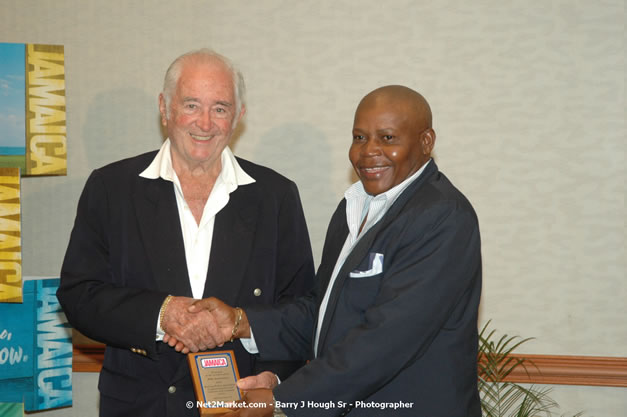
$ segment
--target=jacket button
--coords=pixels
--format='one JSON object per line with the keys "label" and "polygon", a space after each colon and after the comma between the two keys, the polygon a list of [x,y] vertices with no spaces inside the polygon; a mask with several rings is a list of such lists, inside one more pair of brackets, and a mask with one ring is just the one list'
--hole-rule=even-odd
{"label": "jacket button", "polygon": [[176,388],[175,386],[171,386],[168,388],[168,392],[171,394],[174,394],[176,392]]}
{"label": "jacket button", "polygon": [[263,293],[262,292],[260,288],[255,288],[253,292],[254,295],[258,297],[259,296]]}

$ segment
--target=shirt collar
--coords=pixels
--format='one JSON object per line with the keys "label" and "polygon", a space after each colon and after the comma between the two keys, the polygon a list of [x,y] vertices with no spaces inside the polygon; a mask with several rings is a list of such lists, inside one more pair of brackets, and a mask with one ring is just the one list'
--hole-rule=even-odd
{"label": "shirt collar", "polygon": [[[430,161],[431,159],[415,173],[396,186],[385,192],[375,196],[369,195],[365,190],[361,181],[355,183],[345,192],[347,225],[349,229],[349,238],[353,242],[381,219],[389,209],[401,193],[413,182],[420,176]],[[361,234],[359,230],[367,214],[368,216],[367,220],[363,227]]]}
{"label": "shirt collar", "polygon": [[420,169],[402,182],[383,193],[373,196],[369,195],[365,190],[361,181],[356,182],[349,187],[345,193],[345,196],[347,203],[351,201],[359,202],[360,205],[367,205],[374,200],[384,200],[388,202],[386,206],[391,205],[402,192],[415,180],[420,176],[432,159],[429,159]]}
{"label": "shirt collar", "polygon": [[[178,178],[172,165],[171,150],[171,143],[169,139],[166,139],[155,157],[149,166],[142,172],[139,175],[144,178],[153,179],[161,178],[178,184]],[[230,192],[239,186],[254,183],[255,179],[248,175],[241,167],[229,147],[225,147],[221,155],[222,169],[220,175],[222,181],[226,184]]]}

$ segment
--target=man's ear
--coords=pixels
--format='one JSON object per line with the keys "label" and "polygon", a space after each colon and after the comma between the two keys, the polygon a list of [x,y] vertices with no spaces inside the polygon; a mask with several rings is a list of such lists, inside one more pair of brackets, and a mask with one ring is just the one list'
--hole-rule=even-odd
{"label": "man's ear", "polygon": [[242,104],[240,113],[239,114],[237,122],[239,125],[239,123],[245,114],[246,112],[246,106]]}
{"label": "man's ear", "polygon": [[431,128],[429,128],[423,132],[420,139],[421,140],[423,155],[430,155],[434,147],[436,138],[436,132]]}
{"label": "man's ear", "polygon": [[161,117],[161,122],[163,126],[167,126],[167,109],[164,94],[160,92],[159,97],[159,109]]}

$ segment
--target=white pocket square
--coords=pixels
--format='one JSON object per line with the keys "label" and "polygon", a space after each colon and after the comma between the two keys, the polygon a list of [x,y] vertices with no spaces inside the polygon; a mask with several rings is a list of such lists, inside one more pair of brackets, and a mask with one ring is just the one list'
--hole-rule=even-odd
{"label": "white pocket square", "polygon": [[384,255],[380,253],[371,253],[370,256],[369,269],[365,271],[359,271],[357,270],[350,272],[349,277],[352,278],[365,278],[373,276],[379,274],[383,272],[383,263]]}

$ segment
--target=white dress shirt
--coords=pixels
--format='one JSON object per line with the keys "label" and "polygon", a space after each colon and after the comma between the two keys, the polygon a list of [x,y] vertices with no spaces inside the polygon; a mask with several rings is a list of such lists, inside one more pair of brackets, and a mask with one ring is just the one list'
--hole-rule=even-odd
{"label": "white dress shirt", "polygon": [[[194,298],[201,299],[203,295],[209,262],[215,218],[216,214],[228,204],[230,194],[241,185],[250,184],[256,182],[239,165],[231,150],[226,146],[221,155],[222,168],[205,205],[200,222],[197,223],[184,197],[181,185],[177,175],[172,165],[171,148],[171,140],[167,139],[149,166],[139,175],[144,178],[153,179],[161,178],[173,183],[183,238],[189,280]],[[161,340],[164,335],[158,319],[157,328],[157,340]],[[181,277],[173,277],[174,280]]]}

